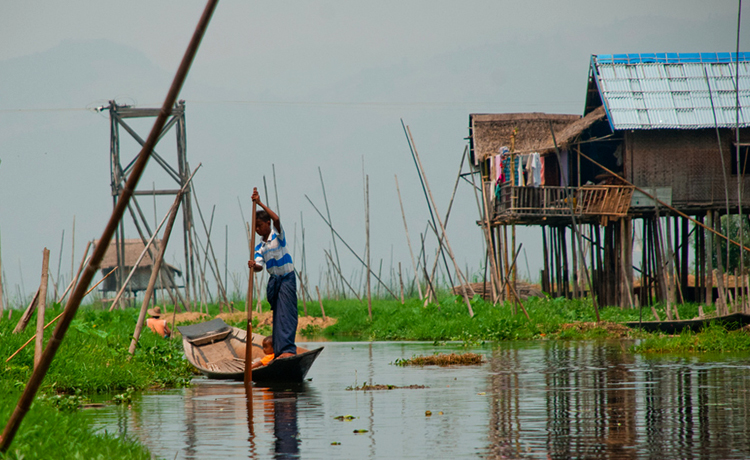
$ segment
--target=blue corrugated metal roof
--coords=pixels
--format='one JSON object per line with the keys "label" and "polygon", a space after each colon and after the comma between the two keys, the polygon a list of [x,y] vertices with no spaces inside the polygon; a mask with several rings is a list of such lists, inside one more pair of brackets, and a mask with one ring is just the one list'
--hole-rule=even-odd
{"label": "blue corrugated metal roof", "polygon": [[736,123],[736,67],[739,60],[739,127],[750,127],[750,53],[665,53],[592,55],[591,70],[613,130],[636,129],[691,129],[721,127],[734,127]]}

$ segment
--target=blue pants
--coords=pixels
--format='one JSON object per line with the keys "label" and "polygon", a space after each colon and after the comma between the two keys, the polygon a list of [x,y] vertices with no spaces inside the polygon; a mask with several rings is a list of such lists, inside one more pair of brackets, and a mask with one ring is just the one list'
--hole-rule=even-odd
{"label": "blue pants", "polygon": [[274,353],[277,357],[283,353],[289,353],[296,354],[295,338],[298,321],[297,299],[296,286],[296,274],[293,272],[281,276],[275,275],[270,276],[267,287],[267,298],[271,306],[273,313],[273,333],[272,333]]}

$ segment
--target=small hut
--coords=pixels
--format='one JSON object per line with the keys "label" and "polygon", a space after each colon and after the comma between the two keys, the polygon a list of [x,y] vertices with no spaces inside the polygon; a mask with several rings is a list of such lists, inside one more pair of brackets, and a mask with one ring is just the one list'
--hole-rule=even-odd
{"label": "small hut", "polygon": [[[127,291],[134,294],[147,289],[154,263],[151,254],[156,256],[161,243],[160,239],[156,240],[140,261],[128,284]],[[142,239],[125,239],[122,249],[125,265],[120,271],[123,281],[132,270],[145,247]],[[162,276],[156,279],[155,289],[174,289],[178,287],[175,278],[182,276],[181,270],[162,262]],[[109,246],[101,263],[102,277],[108,273],[117,266],[117,248],[113,240]],[[100,289],[104,293],[117,291],[117,283],[115,277],[111,276],[102,283]]]}

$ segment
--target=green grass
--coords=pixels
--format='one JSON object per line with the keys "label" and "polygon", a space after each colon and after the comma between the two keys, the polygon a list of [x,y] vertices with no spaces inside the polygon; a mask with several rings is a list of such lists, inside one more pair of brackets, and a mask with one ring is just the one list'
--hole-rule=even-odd
{"label": "green grass", "polygon": [[[127,352],[137,319],[137,310],[107,312],[82,306],[72,323],[40,388],[35,401],[26,416],[5,458],[150,458],[148,451],[143,447],[127,440],[92,432],[85,417],[76,410],[91,394],[104,393],[112,394],[115,402],[126,401],[133,392],[151,388],[170,388],[188,385],[194,371],[184,358],[180,340],[166,340],[145,329],[142,333],[135,356],[130,360]],[[11,320],[4,318],[0,323],[0,379],[0,424],[4,427],[33,369],[34,341],[9,362],[4,361],[35,333],[35,317],[21,334],[11,334],[22,312],[15,311]],[[47,310],[46,319],[47,323],[61,312],[59,305]],[[45,344],[53,330],[52,326],[45,331]]]}
{"label": "green grass", "polygon": [[750,350],[750,334],[744,330],[727,331],[723,326],[711,324],[699,333],[685,331],[678,335],[673,337],[662,335],[656,335],[646,338],[632,350],[641,353],[713,353],[742,352]]}
{"label": "green grass", "polygon": [[[693,353],[750,351],[750,335],[745,331],[729,331],[719,326],[710,326],[698,333],[686,332],[677,336],[653,334],[627,328],[622,323],[639,320],[640,310],[615,307],[600,308],[599,314],[601,322],[596,323],[596,314],[590,299],[571,300],[560,298],[531,298],[523,303],[531,319],[529,321],[520,308],[517,314],[509,304],[494,305],[477,297],[471,301],[474,317],[469,317],[466,306],[461,297],[447,296],[440,300],[440,306],[431,303],[425,308],[418,299],[407,300],[403,306],[399,301],[381,299],[373,301],[373,321],[368,320],[367,305],[354,300],[325,301],[326,314],[339,319],[337,323],[323,331],[323,335],[333,339],[451,341],[459,341],[469,344],[492,341],[521,340],[586,340],[619,337],[643,339],[632,350],[637,353]],[[684,319],[696,317],[699,311],[699,304],[678,305],[680,317]],[[643,321],[654,320],[649,306],[643,309]],[[319,306],[308,305],[309,314],[320,316]],[[656,305],[656,309],[662,320],[666,317],[664,306]],[[712,307],[704,307],[706,315],[713,313]]]}
{"label": "green grass", "polygon": [[[59,410],[52,404],[42,398],[33,403],[11,445],[9,450],[0,458],[13,459],[35,459],[39,458],[70,459],[152,459],[147,449],[138,443],[106,433],[95,433],[91,430],[87,416],[79,411]],[[20,396],[20,391],[4,391],[0,399],[0,424],[4,427]]]}

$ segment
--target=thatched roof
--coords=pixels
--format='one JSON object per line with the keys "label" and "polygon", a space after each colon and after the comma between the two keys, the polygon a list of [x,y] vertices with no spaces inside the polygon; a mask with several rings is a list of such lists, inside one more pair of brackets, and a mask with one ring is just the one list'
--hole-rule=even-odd
{"label": "thatched roof", "polygon": [[[141,239],[126,239],[124,242],[125,258],[125,266],[132,268],[145,247]],[[115,247],[115,241],[112,241],[109,246],[100,266],[104,268],[117,266],[117,251]],[[140,263],[138,267],[151,267],[154,263],[147,251]],[[156,255],[158,251],[154,245],[161,245],[161,240],[157,239],[152,246],[152,252]]]}
{"label": "thatched roof", "polygon": [[515,113],[511,114],[470,114],[470,124],[472,132],[472,146],[476,160],[480,161],[498,153],[499,147],[506,146],[510,148],[512,136],[515,130],[515,152],[526,153],[541,151],[551,143],[550,121],[557,136],[569,125],[582,117],[577,115],[561,114],[529,113]]}
{"label": "thatched roof", "polygon": [[[579,119],[568,125],[560,132],[555,129],[555,138],[558,148],[565,148],[571,143],[575,141],[578,136],[596,122],[605,118],[606,114],[603,106],[602,105],[584,117]],[[554,150],[555,145],[551,136],[550,135],[546,146],[540,149],[540,151]]]}

